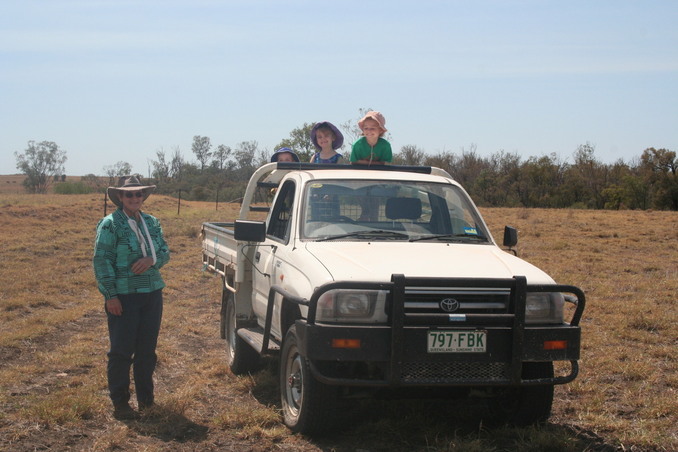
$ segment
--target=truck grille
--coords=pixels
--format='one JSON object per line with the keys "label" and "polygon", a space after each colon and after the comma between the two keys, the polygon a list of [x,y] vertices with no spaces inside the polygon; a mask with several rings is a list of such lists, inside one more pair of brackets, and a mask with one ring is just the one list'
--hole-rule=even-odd
{"label": "truck grille", "polygon": [[[406,287],[405,292],[405,314],[412,314],[505,314],[509,312],[510,290],[506,288],[482,288],[464,287],[452,288],[436,287]],[[442,309],[445,304],[448,310]]]}
{"label": "truck grille", "polygon": [[404,383],[448,384],[458,382],[498,382],[510,380],[510,363],[496,362],[485,363],[471,362],[407,362],[403,364],[401,378]]}

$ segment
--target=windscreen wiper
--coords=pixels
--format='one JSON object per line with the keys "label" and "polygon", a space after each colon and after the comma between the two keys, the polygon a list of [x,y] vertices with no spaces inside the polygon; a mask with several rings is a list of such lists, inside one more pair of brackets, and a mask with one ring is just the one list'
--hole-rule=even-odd
{"label": "windscreen wiper", "polygon": [[447,234],[442,234],[425,236],[413,238],[409,240],[410,242],[427,240],[440,239],[450,239],[454,240],[463,241],[464,238],[477,240],[480,241],[487,241],[486,237],[480,235],[467,233],[451,233]]}
{"label": "windscreen wiper", "polygon": [[373,238],[398,239],[408,239],[410,235],[390,230],[365,230],[363,231],[359,231],[343,234],[325,237],[315,241],[324,241],[355,237],[368,239]]}

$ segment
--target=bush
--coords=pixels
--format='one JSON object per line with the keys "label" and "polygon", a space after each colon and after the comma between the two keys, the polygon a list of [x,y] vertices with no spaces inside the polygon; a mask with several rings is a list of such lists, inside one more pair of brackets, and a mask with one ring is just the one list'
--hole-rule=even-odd
{"label": "bush", "polygon": [[54,192],[57,194],[88,194],[93,192],[95,190],[93,188],[81,182],[63,182],[55,185],[54,188]]}
{"label": "bush", "polygon": [[208,201],[213,198],[211,190],[203,186],[196,186],[191,189],[186,199],[198,201]]}

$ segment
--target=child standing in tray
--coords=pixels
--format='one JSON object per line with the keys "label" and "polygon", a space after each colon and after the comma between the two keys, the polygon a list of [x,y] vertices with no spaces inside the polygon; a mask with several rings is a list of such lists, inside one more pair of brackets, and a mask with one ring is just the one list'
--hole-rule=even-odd
{"label": "child standing in tray", "polygon": [[313,127],[310,133],[311,141],[314,146],[319,152],[316,152],[311,159],[310,163],[339,163],[342,159],[342,155],[335,151],[342,147],[344,138],[340,131],[331,122],[325,121],[316,123]]}
{"label": "child standing in tray", "polygon": [[390,143],[382,137],[387,131],[385,127],[385,118],[379,111],[370,111],[357,123],[363,134],[364,135],[353,144],[350,160],[352,164],[362,164],[367,165],[378,164],[382,165],[392,161],[392,151]]}

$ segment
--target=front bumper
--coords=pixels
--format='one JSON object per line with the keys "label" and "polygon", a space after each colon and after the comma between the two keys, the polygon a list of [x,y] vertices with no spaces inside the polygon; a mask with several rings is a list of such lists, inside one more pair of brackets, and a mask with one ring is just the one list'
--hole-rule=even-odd
{"label": "front bumper", "polygon": [[[358,386],[393,386],[416,385],[457,386],[480,385],[539,384],[547,383],[556,384],[566,383],[575,379],[578,368],[580,337],[580,328],[575,326],[529,327],[524,329],[522,348],[517,351],[520,363],[531,361],[571,361],[570,374],[547,380],[529,380],[515,379],[512,364],[514,356],[512,348],[512,329],[505,327],[485,328],[487,347],[485,353],[427,353],[427,327],[402,327],[402,353],[393,356],[391,327],[385,326],[358,327],[310,324],[302,320],[296,322],[299,339],[300,353],[309,360],[315,377],[328,384]],[[360,344],[360,348],[336,348],[332,345],[337,339],[351,340]],[[552,341],[565,341],[568,347],[558,350],[546,350],[543,345]],[[464,328],[454,327],[456,331]]]}
{"label": "front bumper", "polygon": [[[326,284],[316,290],[310,301],[297,301],[309,306],[308,320],[296,320],[296,327],[300,354],[308,359],[315,378],[327,384],[349,386],[395,387],[406,386],[463,386],[561,384],[570,382],[577,376],[580,351],[581,330],[578,325],[585,305],[585,297],[582,291],[574,286],[554,285],[527,285],[524,277],[519,276],[508,279],[447,278],[408,278],[402,275],[393,275],[391,283],[337,282]],[[500,287],[510,289],[510,311],[502,314],[471,314],[461,322],[457,318],[452,325],[447,314],[412,315],[405,312],[405,288],[418,287]],[[339,288],[353,288],[390,290],[391,312],[388,325],[350,325],[318,324],[313,321],[318,298],[325,291]],[[560,292],[573,294],[577,301],[577,307],[569,324],[555,325],[525,325],[525,305],[527,292]],[[486,334],[486,351],[479,353],[427,353],[427,334],[431,330],[483,330]],[[564,361],[570,363],[570,368],[553,377],[533,379],[522,379],[522,363]],[[338,344],[360,344],[352,347],[336,346]]]}

